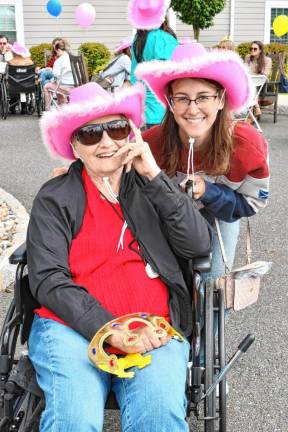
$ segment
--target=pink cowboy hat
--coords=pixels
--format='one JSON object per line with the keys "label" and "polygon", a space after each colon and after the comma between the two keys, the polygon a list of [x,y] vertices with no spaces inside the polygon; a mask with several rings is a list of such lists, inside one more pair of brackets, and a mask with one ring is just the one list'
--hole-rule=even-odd
{"label": "pink cowboy hat", "polygon": [[40,121],[43,142],[53,156],[62,158],[68,160],[75,160],[71,145],[71,137],[74,131],[83,125],[92,120],[105,116],[116,114],[124,115],[127,119],[131,119],[135,123],[136,127],[140,127],[142,123],[142,117],[144,109],[145,91],[143,84],[138,84],[128,88],[120,89],[116,92],[112,94],[107,92],[96,83],[91,82],[82,86],[72,89],[70,93],[70,100],[69,104],[63,105],[60,109],[47,112],[44,113]]}
{"label": "pink cowboy hat", "polygon": [[177,79],[186,78],[196,78],[213,80],[221,84],[226,91],[226,95],[228,103],[229,109],[234,112],[239,112],[250,104],[253,99],[254,92],[252,82],[247,68],[239,56],[235,53],[231,51],[223,51],[215,50],[207,51],[202,44],[195,42],[188,44],[184,44],[176,46],[170,61],[153,61],[142,63],[138,65],[135,72],[138,79],[143,80],[150,88],[162,104],[167,106],[167,84]]}
{"label": "pink cowboy hat", "polygon": [[131,36],[129,37],[127,37],[122,40],[121,41],[117,47],[116,46],[115,53],[119,53],[123,51],[125,49],[131,46],[133,39],[133,37]]}
{"label": "pink cowboy hat", "polygon": [[155,29],[159,28],[165,19],[166,13],[170,5],[170,0],[130,0],[128,8],[128,18],[132,26],[138,29],[144,29],[148,30]]}
{"label": "pink cowboy hat", "polygon": [[22,56],[23,58],[30,57],[30,53],[28,49],[22,45],[21,46],[18,42],[14,42],[12,46],[11,47],[11,51],[16,54]]}

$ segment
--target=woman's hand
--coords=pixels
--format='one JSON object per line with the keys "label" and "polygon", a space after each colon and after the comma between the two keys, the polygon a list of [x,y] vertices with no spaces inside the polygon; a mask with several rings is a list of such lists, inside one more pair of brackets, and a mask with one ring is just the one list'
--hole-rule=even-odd
{"label": "woman's hand", "polygon": [[[206,188],[206,184],[204,178],[201,176],[196,174],[195,176],[194,174],[193,193],[193,198],[197,200],[198,199],[199,199],[204,195]],[[181,188],[182,191],[185,192],[185,185],[188,180],[193,180],[193,176],[190,175],[189,178],[186,179],[180,184]]]}
{"label": "woman's hand", "polygon": [[194,184],[193,193],[194,197],[196,200],[201,198],[204,195],[206,188],[205,180],[199,175],[194,175]]}
{"label": "woman's hand", "polygon": [[171,338],[169,335],[159,338],[153,331],[149,326],[143,326],[130,331],[130,333],[135,334],[139,336],[138,342],[132,345],[128,346],[124,343],[125,332],[123,330],[123,335],[118,333],[110,336],[106,341],[113,347],[118,349],[126,353],[144,353],[152,350],[159,347],[167,344]]}
{"label": "woman's hand", "polygon": [[144,176],[151,180],[157,176],[161,170],[160,169],[156,162],[148,144],[149,143],[144,142],[142,138],[141,132],[135,125],[131,120],[128,120],[135,137],[135,142],[131,142],[126,144],[120,148],[114,156],[114,157],[118,157],[126,153],[127,153],[126,157],[123,161],[123,165],[132,165],[139,174]]}

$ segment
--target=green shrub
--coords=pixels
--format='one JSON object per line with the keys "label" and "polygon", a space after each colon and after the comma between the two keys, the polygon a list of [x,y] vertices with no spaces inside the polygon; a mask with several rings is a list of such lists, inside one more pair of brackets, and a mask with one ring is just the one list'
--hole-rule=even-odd
{"label": "green shrub", "polygon": [[84,54],[87,62],[88,68],[89,77],[91,78],[93,74],[98,72],[105,67],[105,66],[109,61],[111,57],[111,54],[108,48],[104,44],[92,42],[87,42],[82,44],[81,44],[79,48],[79,52]]}
{"label": "green shrub", "polygon": [[249,55],[250,50],[251,42],[243,42],[237,46],[236,50],[242,59],[244,60],[245,57],[248,53]]}
{"label": "green shrub", "polygon": [[44,67],[45,63],[44,55],[44,51],[45,49],[50,50],[52,50],[52,45],[48,43],[43,43],[29,48],[31,55],[31,57],[35,64],[40,67]]}
{"label": "green shrub", "polygon": [[265,47],[265,54],[275,54],[279,53],[286,52],[288,53],[288,46],[283,44],[277,43],[274,42],[274,43],[267,44],[263,47]]}

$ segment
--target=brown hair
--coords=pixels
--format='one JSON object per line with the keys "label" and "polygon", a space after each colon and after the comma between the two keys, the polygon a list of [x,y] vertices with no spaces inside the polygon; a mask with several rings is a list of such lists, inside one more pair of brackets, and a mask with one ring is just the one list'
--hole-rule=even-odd
{"label": "brown hair", "polygon": [[[207,144],[207,148],[201,162],[201,166],[197,166],[196,169],[205,171],[206,174],[216,176],[224,174],[229,170],[234,145],[233,138],[231,131],[232,125],[232,120],[230,111],[227,104],[226,96],[224,94],[224,105],[223,109],[218,111],[216,119],[211,128],[211,132]],[[168,109],[164,118],[161,139],[162,144],[160,166],[164,168],[168,176],[174,176],[176,172],[182,170],[181,163],[181,155],[183,144],[181,141],[179,133],[179,127],[175,120],[173,113]],[[204,81],[213,84],[220,93],[223,94],[223,87],[218,83],[212,80],[205,79]],[[168,86],[168,95],[172,95],[172,81]]]}
{"label": "brown hair", "polygon": [[257,74],[262,74],[265,67],[265,61],[264,44],[260,41],[253,41],[251,44],[251,48],[253,44],[259,45],[258,46],[260,49],[260,53],[258,58],[256,60],[254,56],[250,55],[251,56],[249,58],[251,63],[254,59],[257,61]]}

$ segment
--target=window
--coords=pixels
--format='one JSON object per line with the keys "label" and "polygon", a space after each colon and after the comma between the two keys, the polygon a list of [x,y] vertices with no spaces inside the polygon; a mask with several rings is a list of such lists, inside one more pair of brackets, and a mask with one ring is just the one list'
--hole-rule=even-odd
{"label": "window", "polygon": [[275,35],[273,29],[273,22],[276,17],[280,15],[288,15],[288,1],[267,0],[265,4],[265,26],[264,39],[264,43],[267,44],[271,42],[276,42],[284,44],[288,44],[288,34],[286,34],[280,38]]}
{"label": "window", "polygon": [[19,43],[24,44],[24,36],[23,13],[22,0],[0,0],[0,34],[3,34],[8,37],[9,41],[13,43],[16,39]]}
{"label": "window", "polygon": [[6,35],[10,42],[14,42],[17,38],[16,26],[15,11],[15,6],[11,5],[6,5],[0,4],[0,34]]}

